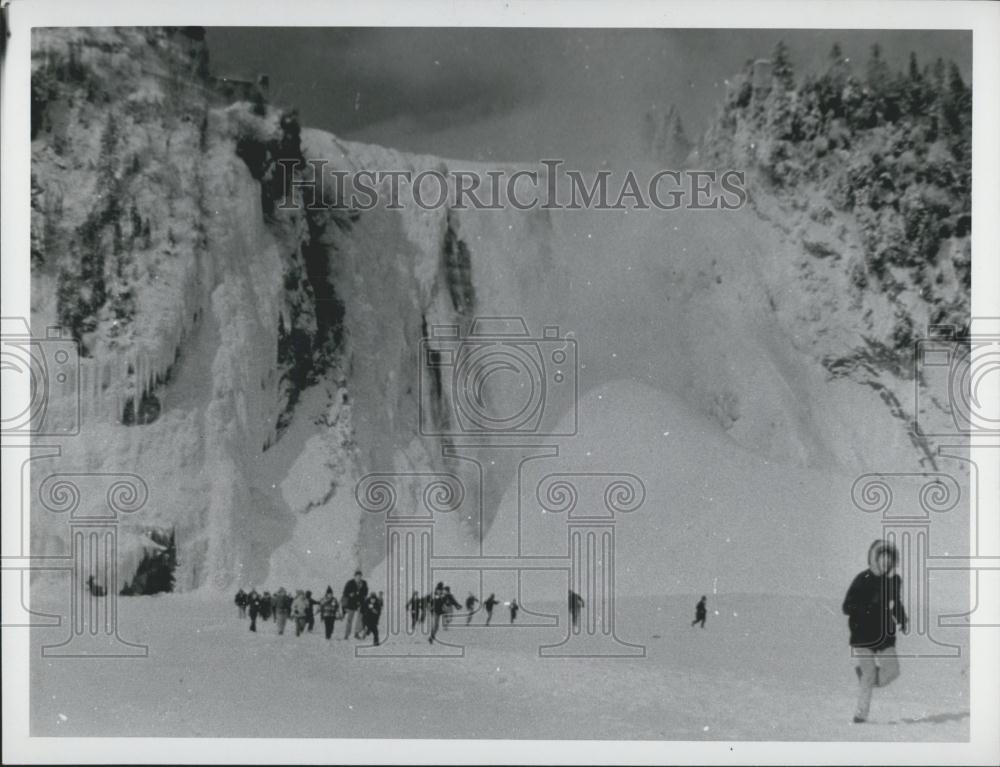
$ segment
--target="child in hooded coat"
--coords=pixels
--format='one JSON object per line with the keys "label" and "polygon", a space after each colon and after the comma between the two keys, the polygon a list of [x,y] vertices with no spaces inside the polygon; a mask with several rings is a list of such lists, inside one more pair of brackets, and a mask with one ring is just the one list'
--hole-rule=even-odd
{"label": "child in hooded coat", "polygon": [[339,607],[338,603],[334,596],[334,593],[330,585],[319,603],[319,610],[321,619],[324,625],[326,639],[330,640],[332,636]]}
{"label": "child in hooded coat", "polygon": [[858,724],[867,721],[873,688],[886,686],[899,676],[899,666],[895,651],[895,631],[897,624],[905,634],[908,620],[900,598],[901,577],[892,573],[898,561],[898,553],[894,545],[877,539],[871,545],[868,552],[868,568],[854,578],[845,597],[842,609],[849,619],[850,643],[856,664],[855,671],[859,681],[859,693],[853,721]]}
{"label": "child in hooded coat", "polygon": [[371,634],[374,639],[374,643],[377,647],[380,643],[379,634],[379,622],[383,604],[382,600],[379,595],[371,594],[363,604],[362,613],[362,618],[366,634]]}

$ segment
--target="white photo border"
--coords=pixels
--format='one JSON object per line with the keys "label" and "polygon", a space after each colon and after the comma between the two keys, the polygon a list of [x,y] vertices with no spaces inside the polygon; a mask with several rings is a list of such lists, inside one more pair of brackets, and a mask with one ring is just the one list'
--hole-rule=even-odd
{"label": "white photo border", "polygon": [[[1000,3],[932,0],[830,1],[794,0],[755,2],[732,0],[603,2],[580,0],[376,0],[352,4],[303,0],[294,4],[219,0],[177,0],[160,4],[135,0],[13,0],[8,7],[10,30],[0,85],[2,195],[0,300],[3,316],[29,316],[30,137],[28,133],[31,27],[184,25],[215,26],[585,27],[923,29],[973,31],[973,317],[1000,317],[1000,94]],[[789,763],[994,764],[1000,761],[1000,629],[975,629],[971,641],[971,715],[969,743],[791,742],[349,740],[184,738],[29,738],[28,631],[10,628],[3,631],[3,762],[8,763],[67,762],[231,763],[301,762],[516,763]],[[973,446],[972,458],[980,468],[980,539],[1000,554],[999,465],[996,448]],[[8,522],[18,511],[17,467],[3,461],[3,533],[11,532]],[[980,602],[1000,603],[997,577],[979,577]]]}

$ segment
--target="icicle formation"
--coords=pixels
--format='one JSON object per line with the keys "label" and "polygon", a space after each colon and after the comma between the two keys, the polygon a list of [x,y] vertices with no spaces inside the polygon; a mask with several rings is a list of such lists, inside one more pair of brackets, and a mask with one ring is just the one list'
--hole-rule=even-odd
{"label": "icicle formation", "polygon": [[154,337],[150,343],[136,342],[131,349],[108,351],[97,357],[80,359],[78,375],[73,371],[68,385],[51,389],[49,396],[49,418],[65,429],[75,416],[78,407],[81,423],[121,423],[130,402],[134,419],[145,399],[168,380],[183,343],[189,337],[202,314],[209,296],[194,267],[186,270],[186,279],[168,316],[147,319],[148,325],[137,332]]}
{"label": "icicle formation", "polygon": [[[107,357],[81,359],[79,366],[79,410],[82,423],[110,422],[120,422],[129,402],[136,408],[161,384],[167,380],[180,340],[160,347],[155,354],[150,354],[145,348],[137,347],[124,352],[116,352]],[[64,389],[65,395],[60,398],[57,391],[50,404],[59,422],[64,424],[70,417],[70,408],[75,407],[76,386],[69,386]]]}

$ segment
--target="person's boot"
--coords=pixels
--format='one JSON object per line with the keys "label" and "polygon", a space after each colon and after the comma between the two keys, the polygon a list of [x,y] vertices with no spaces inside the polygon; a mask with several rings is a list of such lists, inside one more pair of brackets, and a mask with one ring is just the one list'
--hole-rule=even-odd
{"label": "person's boot", "polygon": [[865,723],[866,719],[857,715],[854,715],[853,720],[853,724],[858,724]]}

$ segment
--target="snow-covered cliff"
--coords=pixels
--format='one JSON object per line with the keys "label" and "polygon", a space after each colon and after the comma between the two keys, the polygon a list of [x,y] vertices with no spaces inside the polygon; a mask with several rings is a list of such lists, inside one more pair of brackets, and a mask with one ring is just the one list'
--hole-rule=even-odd
{"label": "snow-covered cliff", "polygon": [[[33,468],[35,484],[50,471],[135,472],[149,484],[150,500],[135,527],[175,530],[178,550],[177,589],[330,581],[382,561],[382,522],[357,508],[354,484],[365,473],[450,471],[474,484],[477,473],[471,463],[442,456],[450,440],[421,429],[421,417],[442,420],[454,410],[449,384],[422,378],[421,341],[435,325],[455,323],[467,330],[474,317],[521,317],[536,339],[548,325],[575,339],[579,349],[578,392],[657,392],[681,421],[710,425],[685,431],[686,444],[668,448],[711,457],[713,464],[664,459],[666,487],[699,488],[749,450],[758,460],[849,477],[863,471],[919,471],[928,453],[873,387],[829,375],[820,360],[855,345],[858,327],[848,305],[848,275],[803,250],[755,208],[728,212],[682,211],[434,210],[382,204],[371,211],[284,209],[278,160],[324,160],[337,170],[475,170],[472,164],[403,154],[300,128],[296,117],[254,99],[232,103],[232,92],[208,78],[200,30],[36,30],[34,39],[32,207],[32,327],[62,324],[81,342],[82,432],[63,440],[59,461]],[[490,528],[514,477],[516,458],[501,460],[484,447],[467,455],[503,464],[487,474],[482,526]],[[615,457],[632,455],[629,420],[644,416],[626,409],[618,428],[591,432],[605,447],[610,470],[628,470]],[[41,554],[65,547],[59,520],[33,513],[32,539]],[[473,514],[454,521],[452,546],[471,546],[486,532]],[[145,544],[137,533],[123,551],[122,577],[128,579]],[[905,401],[913,383],[886,371],[883,386]],[[545,424],[564,421],[573,399],[553,399]],[[823,332],[802,333],[801,313],[810,311]],[[798,521],[804,532],[819,509],[806,510]],[[487,390],[489,399],[508,396],[502,387]],[[760,486],[780,493],[770,476]]]}

